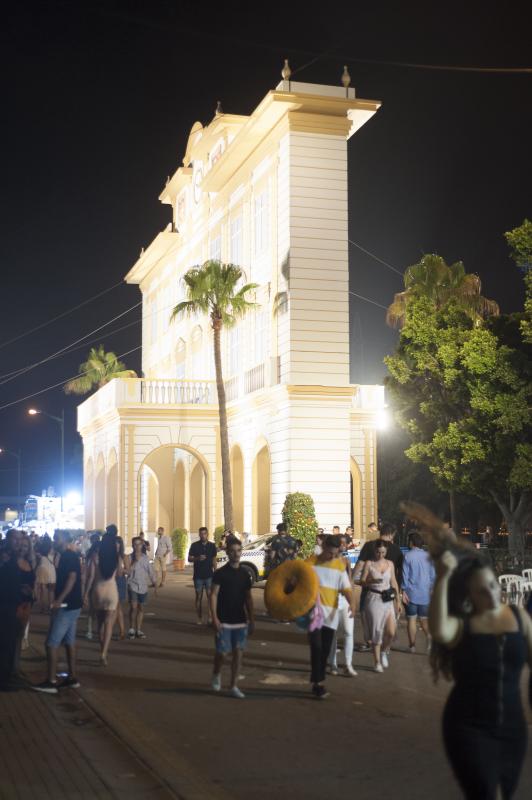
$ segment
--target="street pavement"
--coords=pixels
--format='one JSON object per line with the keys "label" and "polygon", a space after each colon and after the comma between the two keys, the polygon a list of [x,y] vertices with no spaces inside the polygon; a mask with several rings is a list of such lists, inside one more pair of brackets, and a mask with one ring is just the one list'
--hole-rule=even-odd
{"label": "street pavement", "polygon": [[[148,603],[144,626],[147,639],[112,643],[107,668],[98,664],[98,643],[84,640],[85,618],[79,624],[79,664],[80,690],[63,692],[59,698],[38,696],[42,715],[48,707],[50,725],[60,726],[61,715],[78,714],[81,707],[88,716],[92,739],[78,742],[78,751],[85,752],[94,777],[104,784],[87,795],[44,793],[35,797],[148,798],[180,797],[186,800],[249,798],[264,800],[281,793],[295,800],[334,799],[353,793],[359,800],[404,796],[412,800],[447,800],[460,797],[443,752],[440,733],[441,712],[450,686],[443,682],[434,686],[425,654],[407,652],[404,621],[401,625],[389,668],[384,674],[373,673],[371,654],[354,652],[357,678],[329,677],[330,697],[322,702],[313,699],[309,692],[307,639],[291,625],[276,624],[265,615],[261,585],[252,590],[257,611],[257,629],[245,653],[241,685],[247,699],[239,700],[210,691],[213,645],[212,629],[196,625],[191,574],[187,572],[169,575],[167,585]],[[46,616],[32,617],[31,645],[22,666],[34,680],[41,675]],[[532,793],[532,763],[528,757],[515,800],[523,800]],[[21,709],[28,700],[26,693],[11,695]],[[85,723],[65,720],[64,727],[79,731]],[[8,800],[35,796],[23,793],[4,795]],[[26,771],[32,768],[31,751],[25,761]],[[360,625],[357,619],[356,639],[360,639]],[[228,669],[222,685],[228,687]],[[425,649],[421,633],[419,650]]]}

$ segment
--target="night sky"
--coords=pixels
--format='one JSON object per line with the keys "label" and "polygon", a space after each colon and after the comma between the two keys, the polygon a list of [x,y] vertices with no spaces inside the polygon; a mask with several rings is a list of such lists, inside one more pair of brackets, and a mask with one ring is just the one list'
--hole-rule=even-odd
{"label": "night sky", "polygon": [[[247,115],[279,80],[283,59],[289,57],[295,80],[339,84],[344,62],[348,64],[358,96],[383,100],[382,110],[349,141],[350,177],[350,238],[401,271],[426,252],[438,252],[449,262],[460,259],[482,278],[484,294],[498,300],[504,312],[522,308],[522,277],[509,259],[503,233],[532,215],[530,140],[532,135],[532,75],[405,68],[384,62],[507,68],[532,66],[528,22],[502,3],[484,3],[480,15],[437,4],[441,11],[426,11],[427,4],[297,3],[275,4],[221,3],[208,13],[206,4],[187,2],[59,2],[16,2],[2,19],[3,133],[0,346],[120,282],[141,251],[170,220],[170,209],[157,201],[166,179],[181,163],[190,129],[194,121],[210,122],[219,98],[225,111]],[[0,447],[23,450],[24,492],[37,492],[59,480],[59,429],[50,419],[26,416],[31,405],[57,415],[64,407],[67,421],[66,488],[81,488],[81,447],[74,420],[77,400],[56,389],[0,410]],[[351,250],[351,289],[379,305],[351,297],[352,381],[381,382],[384,372],[381,357],[393,347],[396,335],[385,327],[383,309],[402,286],[401,277],[353,246]],[[63,319],[0,348],[0,375],[31,365],[102,325],[141,300],[137,288],[123,284]],[[0,385],[0,407],[74,376],[90,345],[100,343],[120,354],[140,345],[140,310],[136,308],[82,344],[80,348]],[[16,460],[0,455],[0,496],[16,492]],[[126,357],[128,367],[140,370],[140,351]]]}

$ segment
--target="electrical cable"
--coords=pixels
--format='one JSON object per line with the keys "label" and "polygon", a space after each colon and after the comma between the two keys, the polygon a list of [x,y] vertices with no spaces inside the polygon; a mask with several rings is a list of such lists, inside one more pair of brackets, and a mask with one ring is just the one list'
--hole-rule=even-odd
{"label": "electrical cable", "polygon": [[90,298],[49,320],[15,337],[0,344],[0,349],[1,349],[35,332],[72,313],[80,308],[101,297],[121,285],[125,285],[123,279],[121,281],[106,289]]}
{"label": "electrical cable", "polygon": [[349,290],[349,294],[353,295],[358,298],[379,307],[380,308],[385,310],[386,311],[388,310],[386,306],[382,305],[379,303],[366,297],[359,294],[351,290]]}
{"label": "electrical cable", "polygon": [[[43,389],[26,396],[10,402],[1,406],[0,407],[0,411],[1,411],[19,403],[33,398],[60,386],[64,386],[68,381],[74,380],[87,374],[89,371],[80,373]],[[141,349],[142,345],[138,345],[138,346],[128,351],[117,356],[117,360],[123,358],[128,355]]]}
{"label": "electrical cable", "polygon": [[388,268],[402,277],[405,275],[399,270],[388,263],[371,252],[352,240],[348,238],[348,242],[375,260]]}
{"label": "electrical cable", "polygon": [[59,356],[69,350],[80,342],[88,338],[109,325],[116,320],[142,305],[142,300],[139,302],[100,326],[66,346],[46,357],[32,364],[20,369],[14,373],[9,374],[0,381],[1,386],[43,364]]}

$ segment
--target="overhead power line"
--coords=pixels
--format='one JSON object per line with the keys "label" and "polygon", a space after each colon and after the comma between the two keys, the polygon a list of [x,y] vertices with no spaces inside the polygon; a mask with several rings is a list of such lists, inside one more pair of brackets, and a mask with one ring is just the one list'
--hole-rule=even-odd
{"label": "overhead power line", "polygon": [[402,277],[404,277],[403,272],[391,265],[387,262],[380,258],[370,251],[366,249],[359,244],[348,238],[348,242],[375,260],[388,268]]}
{"label": "overhead power line", "polygon": [[119,282],[88,299],[62,313],[15,337],[0,344],[0,349],[5,347],[57,321],[99,298],[121,285],[125,285],[123,280]]}
{"label": "overhead power line", "polygon": [[[57,383],[26,396],[0,406],[0,411],[8,408],[19,403],[33,398],[60,386],[64,385],[68,382],[88,374],[89,370],[62,380]],[[123,358],[128,355],[141,349],[142,345],[138,345],[138,346],[116,357],[119,359]]]}
{"label": "overhead power line", "polygon": [[387,311],[387,307],[371,299],[356,293],[356,292],[349,290],[349,294],[353,295],[358,298],[374,305],[378,307]]}

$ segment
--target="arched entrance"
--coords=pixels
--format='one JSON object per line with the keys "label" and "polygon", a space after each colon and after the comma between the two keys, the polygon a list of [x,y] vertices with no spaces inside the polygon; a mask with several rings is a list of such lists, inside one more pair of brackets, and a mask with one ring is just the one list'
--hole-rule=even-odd
{"label": "arched entrance", "polygon": [[104,456],[100,453],[97,460],[95,480],[94,483],[94,523],[95,529],[102,530],[105,528],[105,485],[106,481],[105,470]]}
{"label": "arched entrance", "polygon": [[244,465],[242,452],[239,446],[235,445],[231,450],[230,458],[233,504],[233,517],[235,530],[241,533],[244,527]]}
{"label": "arched entrance", "polygon": [[146,534],[153,534],[160,525],[168,532],[178,527],[184,528],[193,533],[202,525],[208,524],[210,510],[209,503],[210,477],[207,463],[201,455],[187,446],[163,445],[148,454],[141,465],[138,472],[140,505],[139,510],[139,524]]}
{"label": "arched entrance", "polygon": [[271,494],[271,466],[269,449],[266,443],[258,451],[254,459],[252,472],[253,482],[253,529],[252,533],[258,535],[270,532]]}
{"label": "arched entrance", "polygon": [[364,535],[362,516],[362,478],[359,466],[353,458],[350,458],[350,465],[351,503],[351,523],[354,529],[355,536],[359,537]]}
{"label": "arched entrance", "polygon": [[116,451],[112,449],[109,454],[108,460],[107,479],[107,501],[106,524],[117,524],[118,518],[118,468]]}
{"label": "arched entrance", "polygon": [[92,459],[90,457],[85,464],[84,475],[84,496],[85,518],[85,530],[92,530],[94,526],[94,468]]}

